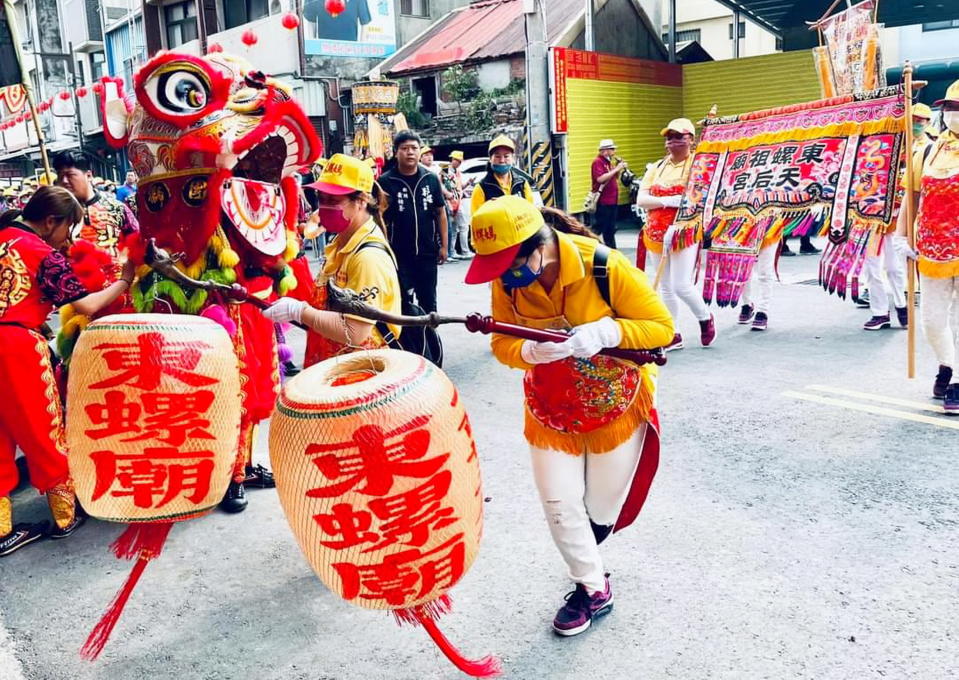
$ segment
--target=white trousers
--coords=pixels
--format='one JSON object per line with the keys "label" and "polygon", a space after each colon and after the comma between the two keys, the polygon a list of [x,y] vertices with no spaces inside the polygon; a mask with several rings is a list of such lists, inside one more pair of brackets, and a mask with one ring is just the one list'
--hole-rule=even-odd
{"label": "white trousers", "polygon": [[[699,244],[695,244],[678,251],[672,251],[668,255],[661,281],[661,297],[674,320],[678,322],[679,300],[683,301],[690,309],[698,321],[705,321],[710,318],[710,314],[700,292],[693,281],[699,253]],[[647,250],[646,273],[654,279],[663,255]]]}
{"label": "white trousers", "polygon": [[569,576],[574,582],[583,584],[590,592],[605,590],[605,572],[601,556],[589,520],[601,526],[614,524],[626,499],[639,459],[647,427],[644,423],[626,442],[613,450],[602,454],[586,453],[578,456],[555,450],[531,447],[532,470],[553,540],[567,565]]}
{"label": "white trousers", "polygon": [[741,298],[741,305],[752,305],[755,312],[768,313],[772,295],[772,289],[775,278],[775,258],[781,243],[777,242],[760,250],[749,281],[745,284]]}
{"label": "white trousers", "polygon": [[943,278],[936,278],[920,275],[921,290],[920,309],[923,331],[927,341],[933,350],[939,364],[955,369],[957,352],[959,352],[959,277]]}
{"label": "white trousers", "polygon": [[449,244],[449,253],[455,253],[465,254],[471,252],[469,242],[470,216],[468,210],[468,204],[465,200],[461,203],[461,207],[453,217],[454,235],[454,239],[453,243]]}
{"label": "white trousers", "polygon": [[864,265],[864,273],[869,292],[870,309],[874,316],[882,316],[890,314],[889,299],[889,292],[883,277],[883,270],[892,292],[894,306],[898,308],[906,306],[905,291],[905,282],[906,274],[904,258],[898,257],[892,244],[893,236],[888,234],[883,236],[880,255],[867,255]]}

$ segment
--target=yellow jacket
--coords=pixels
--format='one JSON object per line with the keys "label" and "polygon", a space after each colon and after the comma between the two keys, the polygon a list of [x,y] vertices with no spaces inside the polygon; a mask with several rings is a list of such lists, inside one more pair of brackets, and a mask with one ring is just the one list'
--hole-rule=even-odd
{"label": "yellow jacket", "polygon": [[[622,330],[621,349],[648,349],[665,346],[672,340],[674,332],[673,320],[662,301],[652,288],[645,274],[631,265],[619,251],[611,250],[608,262],[608,272],[612,310],[604,301],[591,272],[592,260],[598,242],[591,238],[557,232],[561,272],[549,295],[538,282],[509,294],[499,279],[492,282],[492,317],[498,321],[524,325],[521,317],[543,319],[564,315],[567,321],[573,326],[595,321],[605,316],[614,317]],[[491,340],[492,351],[498,360],[512,368],[529,369],[533,367],[521,358],[522,339],[493,333]]]}

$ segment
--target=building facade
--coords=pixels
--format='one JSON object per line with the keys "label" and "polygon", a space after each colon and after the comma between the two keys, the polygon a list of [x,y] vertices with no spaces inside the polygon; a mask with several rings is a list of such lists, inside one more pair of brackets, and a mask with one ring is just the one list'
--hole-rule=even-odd
{"label": "building facade", "polygon": [[[773,34],[742,16],[739,17],[738,26],[734,28],[734,14],[732,10],[715,0],[684,0],[676,3],[676,45],[696,41],[715,60],[720,60],[764,55],[782,51],[782,42]],[[661,5],[662,39],[668,46],[668,5],[671,0],[663,0]]]}

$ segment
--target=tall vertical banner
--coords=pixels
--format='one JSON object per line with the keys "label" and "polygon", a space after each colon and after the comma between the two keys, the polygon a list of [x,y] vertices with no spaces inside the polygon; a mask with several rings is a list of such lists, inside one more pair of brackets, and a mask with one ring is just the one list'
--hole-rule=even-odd
{"label": "tall vertical banner", "polygon": [[15,12],[11,0],[2,0],[2,11],[0,11],[0,88],[20,84],[22,80],[22,73],[16,41]]}
{"label": "tall vertical banner", "polygon": [[744,285],[748,282],[760,248],[778,243],[783,236],[829,235],[829,243],[822,256],[820,282],[826,290],[844,297],[850,288],[854,297],[858,295],[858,278],[874,235],[887,233],[894,225],[899,202],[898,181],[905,131],[905,108],[901,86],[706,121],[702,138],[698,145],[677,223],[704,231],[708,247],[703,297],[708,302],[715,300],[720,307],[738,304]]}

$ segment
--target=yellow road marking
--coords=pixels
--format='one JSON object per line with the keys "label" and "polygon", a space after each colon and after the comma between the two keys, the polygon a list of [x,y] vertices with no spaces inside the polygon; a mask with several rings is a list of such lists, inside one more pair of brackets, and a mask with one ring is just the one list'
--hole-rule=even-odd
{"label": "yellow road marking", "polygon": [[952,421],[945,418],[938,418],[877,406],[856,403],[832,398],[792,391],[785,391],[781,395],[798,399],[827,405],[836,406],[853,410],[905,420],[959,430],[959,419]]}
{"label": "yellow road marking", "polygon": [[944,407],[926,403],[918,402],[880,395],[876,395],[823,385],[807,385],[804,389],[852,397],[900,406],[908,407],[940,414],[945,414]]}

